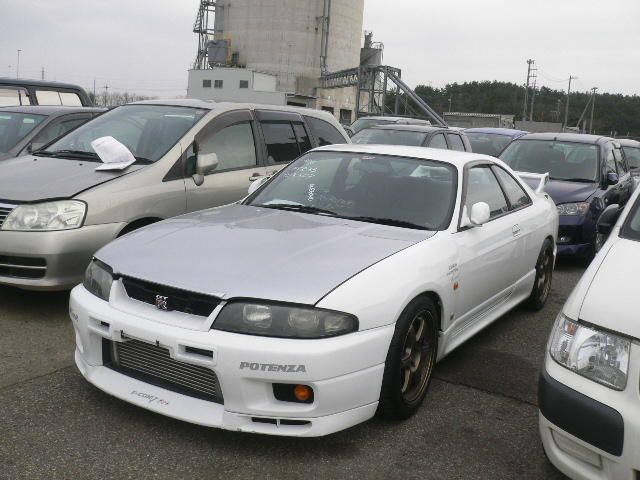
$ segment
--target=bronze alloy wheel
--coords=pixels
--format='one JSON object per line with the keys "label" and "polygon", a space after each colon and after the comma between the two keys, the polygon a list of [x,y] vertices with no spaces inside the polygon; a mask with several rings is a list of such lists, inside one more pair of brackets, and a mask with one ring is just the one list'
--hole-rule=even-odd
{"label": "bronze alloy wheel", "polygon": [[553,273],[553,257],[550,251],[545,250],[541,263],[538,268],[537,289],[539,293],[539,298],[540,302],[545,303],[550,293]]}
{"label": "bronze alloy wheel", "polygon": [[424,310],[415,315],[406,335],[400,363],[401,373],[401,390],[403,398],[408,404],[412,404],[421,399],[428,384],[435,361],[435,356],[434,352],[435,340],[430,334],[428,326],[434,322],[431,312]]}

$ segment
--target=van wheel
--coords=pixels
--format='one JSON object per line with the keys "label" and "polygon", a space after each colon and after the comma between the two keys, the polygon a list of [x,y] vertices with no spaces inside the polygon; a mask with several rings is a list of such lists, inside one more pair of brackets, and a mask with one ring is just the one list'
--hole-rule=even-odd
{"label": "van wheel", "polygon": [[438,336],[438,310],[432,300],[427,297],[419,297],[411,302],[405,309],[396,324],[395,332],[390,345],[386,361],[377,415],[396,420],[400,420],[408,418],[414,414],[420,406],[424,399],[431,380],[437,354]]}
{"label": "van wheel", "polygon": [[525,304],[531,311],[538,311],[543,308],[549,296],[551,289],[554,264],[553,245],[551,241],[546,239],[543,245],[536,264],[536,275],[533,289],[529,298]]}

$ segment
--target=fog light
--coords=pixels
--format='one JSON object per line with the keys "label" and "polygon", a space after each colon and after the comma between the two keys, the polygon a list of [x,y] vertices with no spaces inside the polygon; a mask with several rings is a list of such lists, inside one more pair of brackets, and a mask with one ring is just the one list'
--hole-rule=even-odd
{"label": "fog light", "polygon": [[571,239],[572,240],[570,236],[562,236],[558,238],[558,243],[564,244],[568,244],[571,243]]}
{"label": "fog light", "polygon": [[311,398],[313,393],[311,388],[305,385],[297,385],[294,389],[294,395],[297,400],[301,402],[308,402]]}

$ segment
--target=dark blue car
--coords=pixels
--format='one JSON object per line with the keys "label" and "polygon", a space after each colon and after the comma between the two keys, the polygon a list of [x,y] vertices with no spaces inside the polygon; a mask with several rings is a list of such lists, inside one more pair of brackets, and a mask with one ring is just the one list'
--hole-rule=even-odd
{"label": "dark blue car", "polygon": [[498,157],[511,142],[520,137],[528,133],[524,131],[512,129],[500,128],[473,128],[464,130],[472,146],[472,152]]}
{"label": "dark blue car", "polygon": [[591,135],[574,134],[545,133],[525,135],[510,144],[499,157],[517,172],[550,173],[550,181],[546,187],[546,191],[556,203],[560,217],[560,223],[558,239],[558,255],[580,256],[588,259],[593,255],[601,239],[597,236],[596,225],[599,216],[607,206],[613,204],[625,205],[633,192],[633,181],[624,155],[618,142],[611,138]]}

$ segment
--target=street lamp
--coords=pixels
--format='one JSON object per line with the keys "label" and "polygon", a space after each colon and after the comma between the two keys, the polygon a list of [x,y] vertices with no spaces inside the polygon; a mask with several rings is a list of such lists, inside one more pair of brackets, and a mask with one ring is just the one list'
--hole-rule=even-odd
{"label": "street lamp", "polygon": [[17,52],[17,59],[16,74],[16,78],[19,79],[19,75],[20,57],[21,49],[18,49]]}

